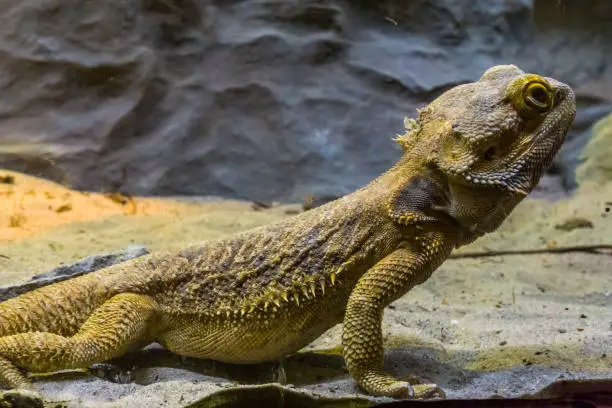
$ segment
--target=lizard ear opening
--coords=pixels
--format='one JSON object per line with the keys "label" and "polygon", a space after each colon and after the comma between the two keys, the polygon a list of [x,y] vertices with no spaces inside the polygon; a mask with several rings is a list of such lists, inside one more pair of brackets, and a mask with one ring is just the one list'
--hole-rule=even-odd
{"label": "lizard ear opening", "polygon": [[396,222],[403,225],[432,221],[437,221],[448,217],[450,210],[450,200],[447,186],[442,182],[436,179],[434,174],[413,176],[408,182],[403,184],[396,189],[389,198],[388,207],[389,216]]}

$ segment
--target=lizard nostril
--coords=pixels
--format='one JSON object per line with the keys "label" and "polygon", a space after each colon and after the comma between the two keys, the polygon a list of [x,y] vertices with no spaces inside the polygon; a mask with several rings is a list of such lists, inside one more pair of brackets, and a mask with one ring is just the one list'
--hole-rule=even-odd
{"label": "lizard nostril", "polygon": [[567,95],[567,91],[564,87],[559,87],[555,89],[554,95],[553,106],[557,106],[560,102],[564,100]]}

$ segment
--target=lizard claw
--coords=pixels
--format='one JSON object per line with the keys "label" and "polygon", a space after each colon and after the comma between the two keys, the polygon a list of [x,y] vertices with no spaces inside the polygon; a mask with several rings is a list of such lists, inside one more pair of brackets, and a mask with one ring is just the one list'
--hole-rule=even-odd
{"label": "lizard claw", "polygon": [[414,377],[410,377],[400,380],[379,371],[370,371],[365,373],[360,379],[359,385],[368,393],[372,395],[406,399],[420,399],[445,398],[445,394],[443,390],[435,384],[420,384],[418,378]]}
{"label": "lizard claw", "polygon": [[113,364],[107,363],[97,363],[93,364],[86,370],[89,374],[111,382],[119,384],[126,384],[134,382],[134,378],[133,371],[129,370],[125,370],[120,367]]}
{"label": "lizard claw", "polygon": [[398,381],[388,387],[384,392],[385,395],[390,397],[408,399],[442,399],[446,398],[446,394],[440,387],[435,384],[412,384],[406,381]]}
{"label": "lizard claw", "polygon": [[416,399],[445,399],[446,395],[442,388],[437,385],[432,383],[426,384],[422,384],[417,376],[407,376],[401,378],[401,380],[407,382],[412,386],[413,392],[409,398]]}
{"label": "lizard claw", "polygon": [[409,382],[405,381],[397,381],[392,384],[384,391],[384,395],[387,396],[397,398],[411,399],[414,398],[415,392],[413,386]]}
{"label": "lizard claw", "polygon": [[0,407],[15,408],[42,408],[44,407],[42,396],[37,392],[30,389],[20,389],[22,388],[5,391],[0,391]]}
{"label": "lizard claw", "polygon": [[394,398],[419,400],[424,399],[446,399],[446,394],[440,387],[435,384],[412,384],[407,381],[396,381],[378,392],[377,395],[386,396]]}
{"label": "lizard claw", "polygon": [[417,399],[445,399],[446,395],[442,388],[441,388],[435,384],[417,384],[412,386],[413,388],[414,394],[412,398]]}
{"label": "lizard claw", "polygon": [[286,360],[282,359],[278,361],[274,370],[273,377],[273,381],[282,385],[286,385],[287,383],[287,379],[285,367],[285,361]]}

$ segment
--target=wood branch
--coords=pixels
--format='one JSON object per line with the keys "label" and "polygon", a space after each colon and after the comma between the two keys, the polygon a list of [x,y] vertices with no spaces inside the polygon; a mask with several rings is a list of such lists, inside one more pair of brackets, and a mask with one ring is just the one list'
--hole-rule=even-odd
{"label": "wood branch", "polygon": [[559,247],[528,249],[506,250],[496,250],[481,252],[467,252],[451,254],[449,258],[453,259],[470,258],[476,258],[509,255],[525,255],[551,253],[564,253],[579,252],[612,256],[612,244],[597,244],[593,245],[583,245]]}

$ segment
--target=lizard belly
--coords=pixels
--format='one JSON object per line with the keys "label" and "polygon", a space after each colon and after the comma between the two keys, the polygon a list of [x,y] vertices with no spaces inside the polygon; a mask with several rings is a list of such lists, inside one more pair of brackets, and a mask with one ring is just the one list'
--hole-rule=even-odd
{"label": "lizard belly", "polygon": [[310,343],[331,327],[342,321],[343,313],[337,313],[332,316],[314,310],[307,313],[265,316],[260,319],[233,320],[184,317],[176,318],[159,338],[159,342],[169,350],[178,354],[193,357],[211,359],[222,362],[248,364],[280,359],[289,354],[296,352]]}

